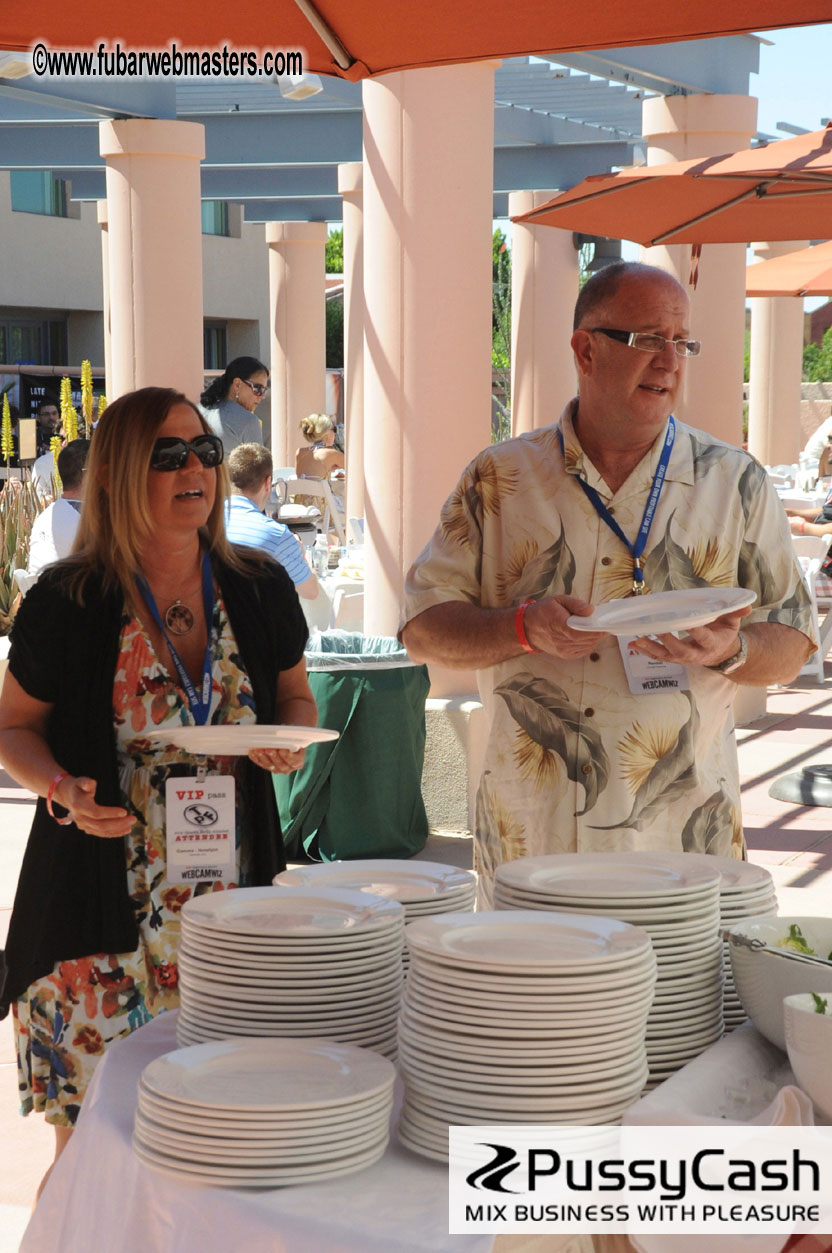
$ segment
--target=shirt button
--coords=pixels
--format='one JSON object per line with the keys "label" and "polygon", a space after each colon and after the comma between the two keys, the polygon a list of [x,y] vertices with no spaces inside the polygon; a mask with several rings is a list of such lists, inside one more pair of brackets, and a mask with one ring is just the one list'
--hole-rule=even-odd
{"label": "shirt button", "polygon": [[595,662],[599,661],[600,655],[596,652],[594,652],[589,655],[589,660]]}
{"label": "shirt button", "polygon": [[594,708],[590,707],[585,709],[584,713],[585,717],[590,718],[594,716]]}
{"label": "shirt button", "polygon": [[583,774],[587,775],[591,773],[593,768],[591,764],[585,763],[581,768]]}
{"label": "shirt button", "polygon": [[612,560],[610,557],[606,556],[601,559],[601,564],[604,566],[609,566]]}
{"label": "shirt button", "polygon": [[609,514],[614,514],[615,512],[614,506],[610,505],[607,508]]}

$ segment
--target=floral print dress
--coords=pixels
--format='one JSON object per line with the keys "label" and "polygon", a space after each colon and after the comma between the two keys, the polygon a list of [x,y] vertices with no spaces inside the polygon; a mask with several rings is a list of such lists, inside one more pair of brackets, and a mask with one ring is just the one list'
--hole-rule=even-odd
{"label": "floral print dress", "polygon": [[[217,889],[216,884],[170,884],[166,877],[165,816],[165,781],[172,776],[194,776],[200,763],[212,774],[235,774],[245,759],[221,757],[189,758],[173,746],[152,744],[142,734],[168,723],[194,725],[185,694],[159,660],[139,620],[126,616],[122,623],[119,666],[114,680],[113,703],[123,804],[136,816],[125,842],[128,888],[139,926],[139,945],[131,954],[98,954],[60,963],[29,987],[14,1007],[21,1112],[42,1111],[50,1123],[73,1127],[92,1074],[108,1044],[140,1027],[156,1015],[178,1005],[177,951],[180,907],[194,894]],[[212,627],[212,695],[210,723],[256,722],[253,694],[221,599],[216,599]],[[246,867],[240,865],[241,832],[246,821],[239,778],[236,794],[237,883],[245,883]]]}

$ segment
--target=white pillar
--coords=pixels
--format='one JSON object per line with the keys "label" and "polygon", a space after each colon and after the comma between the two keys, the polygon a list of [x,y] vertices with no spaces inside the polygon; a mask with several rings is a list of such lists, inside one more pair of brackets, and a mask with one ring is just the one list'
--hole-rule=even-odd
{"label": "white pillar", "polygon": [[102,300],[105,382],[105,396],[109,399],[111,386],[112,372],[111,304],[110,299],[108,213],[107,198],[97,201],[97,218],[101,231],[102,267]]}
{"label": "white pillar", "polygon": [[133,389],[149,385],[175,387],[196,401],[203,387],[203,331],[202,252],[199,163],[205,154],[203,125],[181,121],[132,119],[99,123],[100,151],[106,162],[111,328],[111,370],[108,374],[108,401]]}
{"label": "white pillar", "polygon": [[344,347],[344,399],[347,517],[364,517],[364,289],[363,166],[360,161],[338,165],[338,189],[343,201]]}
{"label": "white pillar", "polygon": [[[675,275],[691,296],[691,334],[703,341],[702,357],[688,363],[684,394],[676,415],[729,443],[742,443],[743,370],[745,337],[745,246],[741,244],[704,244],[702,250],[696,291],[689,286],[690,245],[663,246],[642,250],[643,261],[663,267]],[[692,95],[654,98],[644,101],[642,131],[649,142],[648,164],[723,154],[748,147],[756,128],[756,99],[738,95]]]}
{"label": "white pillar", "polygon": [[[444,501],[467,461],[490,440],[491,370],[491,248],[493,201],[493,62],[392,73],[364,83],[365,345],[365,480],[366,558],[365,631],[376,634],[395,635],[399,623],[404,574],[431,534]],[[462,671],[449,677],[448,686],[457,692],[473,690],[472,676]],[[449,695],[436,671],[431,667],[435,695]]]}
{"label": "white pillar", "polygon": [[328,227],[322,222],[274,222],[266,224],[266,239],[269,249],[271,394],[271,448],[275,466],[294,466],[296,449],[304,443],[299,428],[301,419],[310,413],[324,411],[326,398],[325,309],[325,251]]}
{"label": "white pillar", "polygon": [[[802,297],[754,297],[750,300],[751,316],[748,445],[750,451],[765,465],[796,463],[803,441],[800,416],[804,314]],[[758,242],[752,244],[755,256],[764,261],[808,246],[808,241]]]}
{"label": "white pillar", "polygon": [[[578,295],[579,266],[571,232],[544,226],[514,224],[512,253],[512,321],[511,332],[512,434],[517,435],[553,422],[577,390],[575,366],[570,344],[574,306]],[[557,190],[512,192],[509,198],[509,217],[529,212],[558,194]]]}

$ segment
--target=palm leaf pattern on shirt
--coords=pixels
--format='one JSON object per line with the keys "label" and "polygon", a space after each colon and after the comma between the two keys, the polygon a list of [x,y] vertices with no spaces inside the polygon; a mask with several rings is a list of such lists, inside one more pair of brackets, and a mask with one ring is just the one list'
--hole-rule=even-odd
{"label": "palm leaf pattern on shirt", "polygon": [[[592,828],[599,830],[611,830],[621,827],[641,830],[661,812],[688,792],[695,778],[695,743],[699,720],[693,697],[688,692],[683,694],[690,705],[690,716],[679,730],[671,747],[660,756],[650,768],[635,775],[630,765],[630,777],[637,783],[632,809],[627,817],[608,825]],[[618,745],[620,754],[634,741],[631,731]]]}
{"label": "palm leaf pattern on shirt", "polygon": [[741,860],[744,846],[744,839],[741,819],[735,808],[722,790],[717,790],[701,806],[692,812],[682,831],[682,847],[684,852],[709,853],[721,856],[733,856]]}
{"label": "palm leaf pattern on shirt", "polygon": [[495,688],[495,694],[503,697],[511,716],[530,739],[543,748],[554,751],[560,758],[570,779],[583,785],[585,792],[585,809],[575,812],[578,817],[592,808],[608,783],[609,763],[600,735],[594,726],[583,718],[580,709],[570,702],[565,692],[557,686],[528,672],[520,672],[511,679]]}
{"label": "palm leaf pattern on shirt", "polygon": [[475,828],[477,843],[477,869],[480,874],[492,878],[496,867],[506,861],[514,860],[525,855],[526,845],[524,834],[525,828],[502,803],[493,786],[491,772],[485,771],[481,779],[475,802]]}
{"label": "palm leaf pattern on shirt", "polygon": [[[558,539],[540,554],[535,543],[527,541],[515,547],[507,563],[506,576],[498,575],[498,590],[505,593],[505,599],[519,603],[526,600],[538,600],[548,595],[571,594],[576,568],[575,558],[567,542],[563,528]],[[530,557],[518,570],[516,578],[509,581],[510,575],[519,564],[518,557],[528,550]],[[535,552],[531,556],[532,546]]]}
{"label": "palm leaf pattern on shirt", "polygon": [[455,491],[444,504],[440,516],[440,529],[445,540],[458,546],[467,548],[477,546],[482,524],[482,509],[480,496],[476,489],[470,472],[466,472]]}
{"label": "palm leaf pattern on shirt", "polygon": [[482,514],[484,518],[490,514],[498,515],[501,509],[502,499],[515,493],[518,489],[520,478],[519,470],[515,467],[502,465],[489,453],[485,453],[477,460],[474,484],[479,493],[482,504]]}

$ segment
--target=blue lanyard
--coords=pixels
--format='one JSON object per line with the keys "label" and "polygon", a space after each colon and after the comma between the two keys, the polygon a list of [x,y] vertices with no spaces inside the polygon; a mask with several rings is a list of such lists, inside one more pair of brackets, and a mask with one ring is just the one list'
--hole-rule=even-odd
{"label": "blue lanyard", "polygon": [[[648,591],[644,583],[641,561],[664,482],[675,438],[675,419],[670,415],[665,439],[635,544],[631,544],[597,491],[583,479],[578,477],[580,486],[600,517],[624,544],[633,556],[633,594],[638,595]],[[562,431],[558,427],[558,435],[562,453],[565,451]]]}
{"label": "blue lanyard", "polygon": [[153,595],[145,578],[137,573],[136,581],[148,608],[161,631],[170,652],[181,685],[185,692],[191,712],[197,725],[206,725],[209,716],[212,691],[212,666],[210,649],[213,613],[213,578],[208,552],[203,555],[202,570],[202,587],[207,637],[200,696],[180,657],[166,631]]}

